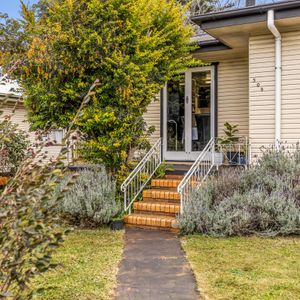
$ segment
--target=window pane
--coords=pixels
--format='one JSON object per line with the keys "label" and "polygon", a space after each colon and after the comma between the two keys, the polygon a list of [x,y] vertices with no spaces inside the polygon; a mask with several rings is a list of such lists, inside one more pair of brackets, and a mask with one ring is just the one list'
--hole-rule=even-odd
{"label": "window pane", "polygon": [[185,151],[185,139],[184,134],[185,126],[184,122],[185,110],[185,75],[180,75],[167,83],[167,151]]}
{"label": "window pane", "polygon": [[192,137],[192,151],[202,151],[211,138],[210,118],[211,118],[211,71],[207,71],[203,72],[192,73],[192,131],[191,133]]}

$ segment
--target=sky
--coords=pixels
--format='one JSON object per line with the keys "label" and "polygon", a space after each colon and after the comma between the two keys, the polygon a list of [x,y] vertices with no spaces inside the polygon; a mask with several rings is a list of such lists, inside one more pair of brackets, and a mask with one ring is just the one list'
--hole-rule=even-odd
{"label": "sky", "polygon": [[[10,17],[17,18],[19,17],[20,7],[20,0],[0,0],[0,12],[5,13],[7,13]],[[26,4],[33,4],[37,2],[37,0],[24,0],[22,1]]]}
{"label": "sky", "polygon": [[[17,18],[19,17],[20,5],[20,0],[0,0],[0,12],[5,13],[7,13],[10,17]],[[280,0],[256,0],[257,4],[268,3],[277,2]],[[25,4],[33,4],[37,2],[39,0],[23,0]],[[241,4],[243,5],[245,1],[246,0],[240,0]]]}

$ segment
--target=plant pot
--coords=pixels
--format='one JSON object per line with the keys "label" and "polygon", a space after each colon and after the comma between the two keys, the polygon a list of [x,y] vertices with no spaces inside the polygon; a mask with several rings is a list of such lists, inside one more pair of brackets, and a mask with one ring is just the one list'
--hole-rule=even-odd
{"label": "plant pot", "polygon": [[243,166],[247,164],[247,160],[245,155],[241,153],[240,155],[239,153],[238,161],[239,165],[242,165]]}
{"label": "plant pot", "polygon": [[224,162],[224,155],[223,153],[219,153],[215,152],[214,155],[214,163],[219,166],[220,164],[221,166]]}
{"label": "plant pot", "polygon": [[227,154],[227,156],[229,164],[234,165],[240,164],[239,163],[239,152],[232,151],[228,151]]}
{"label": "plant pot", "polygon": [[112,220],[110,224],[110,225],[111,230],[115,230],[114,231],[118,230],[122,230],[124,227],[124,223],[123,219],[119,219],[121,220]]}

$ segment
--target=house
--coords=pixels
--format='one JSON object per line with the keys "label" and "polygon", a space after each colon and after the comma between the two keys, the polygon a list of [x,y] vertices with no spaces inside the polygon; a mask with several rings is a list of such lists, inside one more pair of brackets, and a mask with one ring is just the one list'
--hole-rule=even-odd
{"label": "house", "polygon": [[239,135],[248,137],[251,142],[251,155],[254,159],[259,153],[262,146],[267,147],[280,141],[294,144],[299,141],[300,135],[300,7],[300,1],[283,1],[273,4],[252,6],[240,9],[206,14],[193,17],[192,21],[201,27],[207,34],[208,38],[199,42],[200,48],[194,52],[194,57],[204,62],[207,66],[189,70],[178,79],[168,82],[161,95],[160,102],[153,102],[149,107],[148,112],[145,117],[149,124],[155,125],[158,129],[153,140],[161,137],[163,141],[163,158],[167,160],[194,161],[199,155],[211,137],[221,137],[223,133],[224,123],[228,122],[239,126]]}
{"label": "house", "polygon": [[[191,191],[202,183],[212,170],[224,162],[224,155],[232,154],[238,157],[232,160],[237,164],[248,164],[255,161],[261,153],[261,147],[279,146],[280,142],[285,142],[291,145],[300,141],[300,1],[293,0],[255,6],[255,1],[247,1],[248,7],[209,13],[192,17],[192,21],[199,26],[205,34],[200,38],[199,47],[194,53],[194,57],[204,63],[203,67],[190,69],[168,82],[161,93],[159,101],[154,101],[149,107],[144,120],[158,128],[152,141],[158,140],[149,154],[123,184],[122,188],[125,198],[125,208],[129,213],[125,220],[128,225],[164,228],[172,228],[176,224],[174,216],[181,211]],[[169,161],[177,167],[185,163],[188,167],[181,175],[168,175],[163,179],[151,180],[151,189],[143,190],[145,186],[139,182],[139,172],[144,172],[150,168],[149,179],[155,169],[151,164],[151,156],[155,166],[159,166],[161,161]],[[240,137],[244,137],[243,144],[221,152],[217,139],[224,135],[223,129],[226,122],[238,125]],[[134,202],[139,192],[143,192],[143,202]],[[135,213],[130,214],[132,205]],[[162,155],[156,164],[158,155]]]}
{"label": "house", "polygon": [[[8,79],[0,73],[0,110],[4,114],[0,115],[0,119],[6,116],[11,116],[11,121],[19,126],[18,128],[28,133],[28,138],[31,144],[36,141],[35,133],[30,130],[30,126],[27,120],[27,111],[24,105],[22,98],[22,92],[17,81]],[[53,144],[44,148],[44,151],[47,151],[47,159],[49,159],[57,157],[61,149],[60,143],[63,137],[63,130],[53,130],[46,138],[48,140],[53,142]],[[5,171],[1,170],[0,169],[0,173]]]}

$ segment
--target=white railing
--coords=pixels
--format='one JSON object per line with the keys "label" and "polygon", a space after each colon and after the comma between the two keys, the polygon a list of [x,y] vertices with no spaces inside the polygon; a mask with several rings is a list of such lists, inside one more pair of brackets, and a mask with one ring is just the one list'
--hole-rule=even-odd
{"label": "white railing", "polygon": [[213,137],[208,143],[197,159],[192,166],[179,185],[177,190],[180,195],[181,205],[181,214],[183,211],[185,202],[187,201],[191,192],[195,189],[199,187],[203,183],[214,166],[214,162],[215,154],[214,156],[215,148],[215,142]]}
{"label": "white railing", "polygon": [[[235,165],[247,167],[251,162],[251,149],[249,141],[250,140],[246,137],[243,137],[239,138],[238,142],[230,143],[223,143],[219,139],[215,139],[215,145],[216,157],[220,159],[222,163],[221,164],[231,165]],[[216,164],[218,165],[218,163],[216,160]]]}
{"label": "white railing", "polygon": [[207,178],[214,167],[218,168],[221,165],[240,166],[247,167],[251,162],[250,144],[248,138],[240,138],[238,142],[232,143],[223,143],[218,139],[212,138],[208,143],[183,179],[179,185],[177,190],[180,195],[181,203],[181,213],[183,212],[184,206],[190,195],[192,191],[202,186],[203,183]]}
{"label": "white railing", "polygon": [[131,207],[133,203],[137,198],[143,190],[153,176],[157,169],[162,163],[161,150],[161,139],[159,139],[149,151],[135,168],[126,179],[121,186],[121,190],[124,194],[124,211],[131,213]]}

